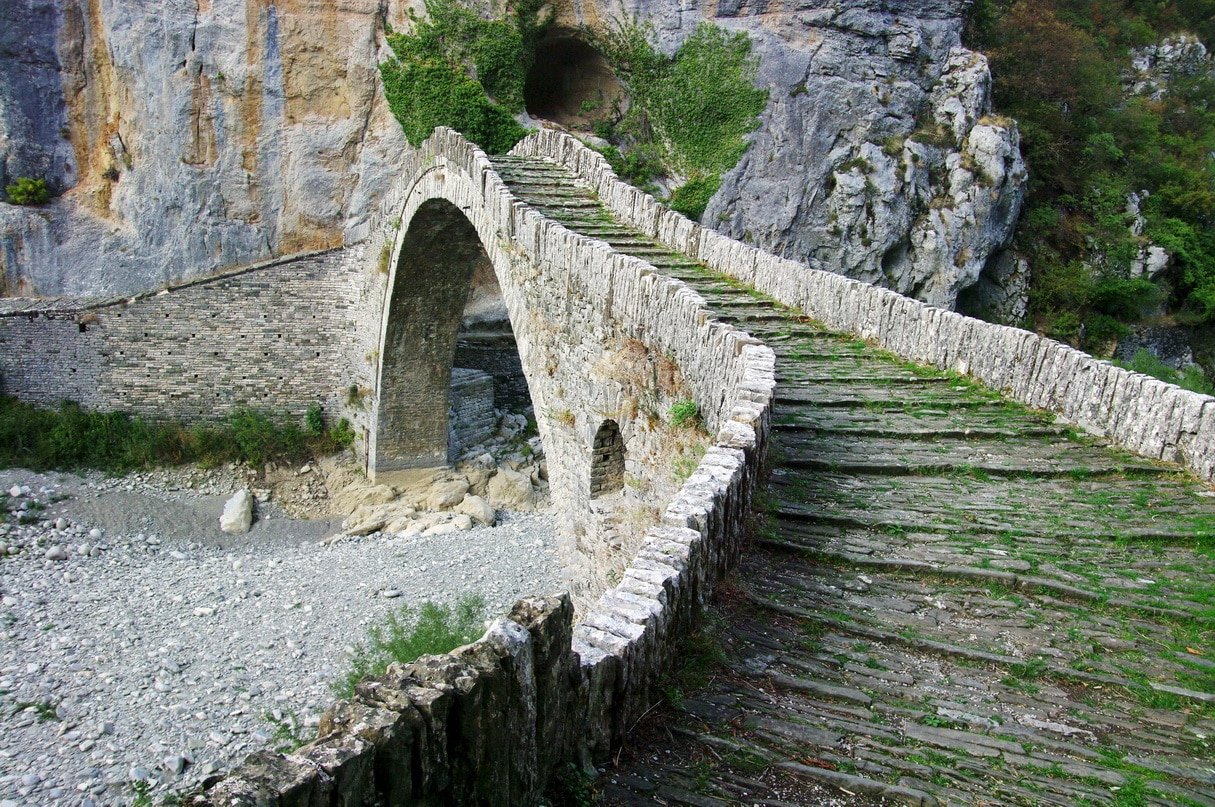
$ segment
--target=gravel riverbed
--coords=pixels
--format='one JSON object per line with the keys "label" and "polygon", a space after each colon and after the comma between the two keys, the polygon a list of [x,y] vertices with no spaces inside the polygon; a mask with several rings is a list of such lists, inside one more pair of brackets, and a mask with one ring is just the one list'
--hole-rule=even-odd
{"label": "gravel riverbed", "polygon": [[333,698],[331,684],[346,672],[354,645],[390,612],[427,601],[451,605],[470,593],[484,597],[489,617],[504,614],[520,596],[552,593],[563,589],[555,535],[548,514],[504,515],[501,525],[436,536],[403,539],[379,534],[327,543],[341,520],[292,520],[271,504],[259,507],[259,520],[248,535],[228,536],[217,529],[223,500],[244,482],[222,472],[158,473],[123,479],[0,471],[0,495],[14,512],[0,528],[0,805],[128,805],[143,781],[153,797],[196,787],[207,776],[227,769],[254,750],[284,742],[286,733],[307,733]]}

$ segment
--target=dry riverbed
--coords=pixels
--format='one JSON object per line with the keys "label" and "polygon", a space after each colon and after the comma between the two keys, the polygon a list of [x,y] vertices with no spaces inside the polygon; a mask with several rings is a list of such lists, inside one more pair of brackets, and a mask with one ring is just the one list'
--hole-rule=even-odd
{"label": "dry riverbed", "polygon": [[0,498],[10,511],[0,527],[0,807],[34,804],[95,805],[127,804],[145,786],[153,796],[188,789],[257,749],[286,743],[314,727],[320,711],[332,701],[331,684],[346,672],[354,643],[391,611],[428,600],[449,605],[472,593],[485,598],[489,616],[505,613],[520,596],[563,588],[555,538],[548,514],[500,515],[500,525],[438,535],[402,537],[382,533],[325,542],[340,531],[341,518],[291,518],[273,502],[261,504],[251,533],[233,537],[218,531],[218,515],[227,496],[248,483],[235,469],[158,471],[124,478],[0,471]]}

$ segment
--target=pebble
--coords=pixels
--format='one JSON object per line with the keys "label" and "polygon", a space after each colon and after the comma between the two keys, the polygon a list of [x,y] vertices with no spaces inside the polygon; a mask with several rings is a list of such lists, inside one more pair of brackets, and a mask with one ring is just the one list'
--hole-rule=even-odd
{"label": "pebble", "polygon": [[[274,710],[305,731],[315,731],[320,713],[334,700],[329,686],[348,670],[351,648],[390,613],[430,600],[451,605],[469,593],[485,596],[489,617],[507,612],[519,597],[564,589],[549,515],[506,515],[501,526],[401,541],[391,534],[325,545],[319,540],[331,531],[281,519],[283,525],[252,540],[227,540],[221,548],[212,533],[184,534],[176,514],[123,530],[92,524],[55,496],[114,498],[108,508],[122,510],[125,497],[150,495],[206,510],[197,523],[211,525],[213,502],[188,489],[172,490],[153,473],[119,479],[67,477],[41,477],[32,494],[20,486],[37,475],[21,471],[0,471],[0,490],[17,488],[22,503],[48,507],[46,519],[23,525],[0,509],[0,552],[8,552],[0,582],[0,599],[8,622],[0,622],[0,683],[6,702],[36,704],[18,713],[0,708],[0,807],[49,803],[101,807],[130,803],[132,781],[148,781],[155,803],[168,793],[196,789],[205,777],[228,770],[253,751],[276,744],[274,726],[263,716]],[[244,479],[209,475],[209,496],[222,497]]]}

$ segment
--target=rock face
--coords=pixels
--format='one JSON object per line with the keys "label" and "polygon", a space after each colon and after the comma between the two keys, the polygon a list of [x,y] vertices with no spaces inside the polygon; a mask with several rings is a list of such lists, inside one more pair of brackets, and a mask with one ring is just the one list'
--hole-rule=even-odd
{"label": "rock face", "polygon": [[[0,204],[0,264],[9,294],[126,293],[235,264],[358,240],[368,213],[382,197],[398,151],[407,146],[379,91],[380,19],[401,25],[406,4],[400,0],[349,0],[337,5],[318,0],[219,0],[116,3],[22,0],[6,7],[0,39],[0,183],[19,176],[42,176],[63,196],[38,210]],[[671,52],[704,19],[750,34],[761,62],[759,82],[771,88],[770,102],[747,155],[727,176],[704,216],[705,223],[769,251],[877,283],[949,308],[1009,237],[1019,208],[1024,174],[1013,124],[988,116],[989,77],[984,59],[959,47],[962,0],[804,2],[777,11],[766,3],[633,0],[621,8],[605,2],[558,2],[558,26],[600,25],[622,13],[651,21],[662,48]]]}
{"label": "rock face", "polygon": [[380,21],[385,10],[377,0],[263,2],[259,0],[132,0],[120,3],[19,0],[5,5],[0,26],[0,185],[20,176],[43,177],[62,196],[38,210],[0,204],[0,265],[10,294],[124,293],[270,256],[336,246],[362,223],[387,186],[394,154],[406,144],[382,99],[377,69]]}
{"label": "rock face", "polygon": [[747,155],[726,177],[703,217],[704,223],[765,250],[897,290],[937,306],[953,308],[959,292],[977,281],[991,255],[1010,241],[1022,200],[1025,175],[1015,123],[990,116],[990,77],[985,58],[959,46],[960,7],[948,3],[898,4],[897,11],[880,11],[860,2],[792,13],[775,36],[766,30],[754,31],[762,57],[761,80],[773,86],[768,109]]}

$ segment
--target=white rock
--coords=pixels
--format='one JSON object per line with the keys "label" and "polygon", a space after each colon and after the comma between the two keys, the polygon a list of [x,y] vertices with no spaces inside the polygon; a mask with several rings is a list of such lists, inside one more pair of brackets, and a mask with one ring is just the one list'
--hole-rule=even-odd
{"label": "white rock", "polygon": [[62,546],[56,545],[49,548],[45,554],[46,559],[54,561],[63,561],[68,559],[68,555],[65,549]]}
{"label": "white rock", "polygon": [[22,495],[22,489],[18,486],[15,485],[9,489],[8,494],[10,497],[17,498]]}
{"label": "white rock", "polygon": [[526,475],[506,468],[500,468],[496,474],[489,480],[487,492],[490,504],[500,509],[516,511],[529,511],[534,508],[535,498],[530,478]]}
{"label": "white rock", "polygon": [[220,529],[224,532],[230,534],[243,534],[248,532],[252,524],[253,512],[253,499],[249,489],[242,489],[230,498],[225,505],[220,518]]}

